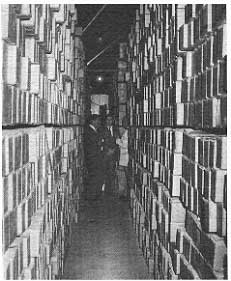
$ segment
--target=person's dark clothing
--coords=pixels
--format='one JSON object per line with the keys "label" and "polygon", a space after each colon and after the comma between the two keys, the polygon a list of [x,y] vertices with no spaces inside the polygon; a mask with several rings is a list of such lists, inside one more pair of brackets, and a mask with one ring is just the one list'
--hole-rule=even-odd
{"label": "person's dark clothing", "polygon": [[[104,169],[105,171],[104,177],[105,187],[105,192],[110,193],[114,193],[115,191],[115,175],[116,161],[118,161],[119,152],[119,148],[117,144],[116,143],[116,133],[114,129],[112,133],[109,128],[105,127],[101,129],[100,133],[103,140]],[[108,154],[109,150],[113,150],[113,154]]]}
{"label": "person's dark clothing", "polygon": [[85,184],[86,184],[86,198],[89,199],[96,199],[100,194],[103,183],[103,171],[102,167],[103,157],[100,134],[92,129],[89,125],[88,127],[85,128],[84,137],[84,147],[85,161],[86,167],[88,172]]}

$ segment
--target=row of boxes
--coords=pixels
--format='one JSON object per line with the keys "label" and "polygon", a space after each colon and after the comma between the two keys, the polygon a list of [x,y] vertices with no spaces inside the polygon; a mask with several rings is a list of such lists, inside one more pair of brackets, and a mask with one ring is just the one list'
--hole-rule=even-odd
{"label": "row of boxes", "polygon": [[[25,95],[25,94],[30,95],[34,95],[41,99],[42,99],[62,107],[67,110],[69,105],[71,113],[73,111],[71,108],[70,102],[79,102],[80,94],[77,88],[77,85],[72,82],[67,80],[61,79],[59,85],[63,90],[62,94],[57,84],[46,76],[39,72],[40,66],[39,64],[31,64],[30,67],[30,72],[31,79],[27,77],[28,75],[27,68],[24,66],[22,67],[23,79],[20,83],[19,87],[14,86],[9,83],[3,85],[3,89],[4,101],[6,103],[10,103],[12,97],[7,97],[12,95],[11,92],[19,92]],[[33,74],[31,74],[32,70]]]}
{"label": "row of boxes", "polygon": [[[221,203],[226,207],[226,181],[227,173],[226,168],[227,164],[226,153],[226,136],[210,134],[199,131],[194,131],[190,129],[184,130],[166,128],[164,129],[142,129],[133,131],[133,137],[135,140],[131,143],[131,147],[130,151],[133,155],[134,159],[143,167],[148,169],[151,176],[158,179],[165,184],[170,191],[172,196],[178,196],[182,195],[183,202],[198,214],[198,199],[198,193],[206,200],[211,200],[215,203]],[[193,203],[195,199],[197,203]]]}
{"label": "row of boxes", "polygon": [[227,172],[228,171],[214,168],[206,168],[192,161],[185,157],[183,157],[183,169],[182,176],[186,183],[199,191],[206,199],[211,200],[218,203],[224,203],[224,192],[226,188],[226,182]]}
{"label": "row of boxes", "polygon": [[191,160],[207,168],[216,168],[224,170],[228,169],[227,168],[227,156],[226,158],[227,150],[227,135],[219,135],[205,132],[201,131],[185,131],[183,135],[183,154]]}
{"label": "row of boxes", "polygon": [[[180,198],[185,208],[197,215],[201,222],[203,230],[210,233],[216,233],[222,237],[227,237],[227,224],[226,226],[227,218],[227,211],[226,209],[227,201],[226,204],[219,202],[215,202],[211,199],[205,199],[208,198],[207,194],[201,196],[200,190],[197,189],[188,184],[184,179],[180,179]],[[226,198],[221,198],[226,201]]]}
{"label": "row of boxes", "polygon": [[[132,145],[132,149],[137,151],[137,153],[146,154],[148,158],[151,158],[159,161],[164,165],[166,161],[170,161],[166,155],[168,153],[184,154],[189,159],[207,168],[216,168],[226,170],[227,166],[226,152],[227,148],[227,138],[225,134],[218,135],[190,129],[185,129],[161,128],[157,129],[147,128],[131,128]],[[162,161],[161,159],[167,159]]]}
{"label": "row of boxes", "polygon": [[117,105],[118,109],[117,111],[118,117],[119,123],[118,121],[119,126],[122,126],[122,121],[127,115],[127,101],[128,85],[127,81],[128,82],[130,78],[130,74],[127,69],[128,69],[127,56],[127,47],[128,49],[127,43],[120,43],[119,46],[119,55],[117,73],[116,85]]}
{"label": "row of boxes", "polygon": [[[189,25],[182,25],[182,26],[177,37],[178,43],[172,40],[169,42],[165,42],[166,37],[162,38],[158,38],[156,34],[151,32],[148,37],[141,38],[144,41],[139,44],[139,50],[136,44],[131,51],[135,57],[131,58],[132,53],[129,55],[130,61],[132,58],[132,72],[135,74],[134,79],[140,76],[142,72],[148,71],[150,78],[154,75],[158,75],[168,70],[169,67],[173,67],[176,74],[172,76],[177,80],[195,75],[206,71],[206,69],[216,64],[227,56],[226,37],[227,37],[226,24],[221,25],[213,34],[201,41],[199,45],[189,47],[190,41],[189,35],[187,29]],[[170,32],[169,28],[166,32]],[[179,49],[177,54],[177,48]]]}
{"label": "row of boxes", "polygon": [[181,187],[181,199],[185,207],[194,213],[200,218],[202,227],[203,230],[210,233],[216,233],[222,237],[227,235],[226,225],[227,217],[226,208],[227,204],[226,200],[227,184],[227,163],[226,154],[227,146],[226,141],[226,136],[222,135],[217,135],[205,133],[198,131],[192,131],[184,134],[183,157],[183,171],[180,185]]}
{"label": "row of boxes", "polygon": [[[168,217],[168,213],[163,206],[163,204],[159,202],[153,190],[152,190],[147,186],[142,186],[143,192],[142,201],[142,205],[136,196],[135,191],[131,191],[131,207],[133,211],[132,215],[133,217],[133,224],[135,228],[137,234],[140,247],[142,248],[143,254],[148,265],[149,273],[153,274],[154,278],[166,279],[171,276],[177,278],[176,274],[174,273],[170,255],[162,243],[166,243],[167,247],[170,247],[166,240],[168,235],[168,227],[174,231],[176,240],[176,228],[174,225],[179,218],[177,218],[175,213],[170,210],[171,218]],[[175,223],[173,222],[168,226],[169,220],[175,221]],[[161,192],[159,187],[159,196]],[[155,183],[160,187],[158,182]],[[164,199],[164,204],[166,203]],[[174,235],[172,233],[172,238]]]}
{"label": "row of boxes", "polygon": [[80,128],[68,128],[60,129],[39,127],[41,128],[37,128],[20,130],[3,130],[3,163],[2,167],[3,181],[3,185],[5,225],[8,233],[6,236],[6,249],[16,236],[21,234],[29,225],[34,212],[42,206],[46,201],[47,195],[52,193],[57,182],[62,173],[67,173],[69,168],[76,162],[75,159],[80,151],[76,143],[80,140],[74,138],[76,134],[80,134]]}
{"label": "row of boxes", "polygon": [[[78,202],[80,190],[82,189],[80,164],[82,165],[81,160],[76,160],[77,156],[81,150],[80,141],[81,128],[47,128],[42,127],[38,128],[18,130],[18,134],[15,130],[3,130],[4,136],[3,141],[6,149],[5,154],[11,152],[12,163],[16,163],[16,159],[21,159],[19,167],[14,165],[8,171],[3,164],[3,170],[5,175],[3,179],[4,195],[4,216],[3,220],[4,238],[3,242],[4,250],[4,261],[6,258],[5,275],[11,277],[15,276],[25,278],[32,270],[29,265],[21,267],[14,267],[15,259],[18,261],[19,257],[8,258],[8,252],[12,252],[18,237],[24,237],[29,230],[32,242],[29,253],[25,248],[18,249],[20,256],[25,255],[25,251],[34,258],[40,258],[40,264],[46,260],[42,254],[38,254],[41,247],[53,249],[51,242],[55,244],[56,236],[60,235],[60,226],[69,228],[72,221],[76,220],[78,210],[72,203]],[[42,224],[44,221],[44,215],[46,219],[47,227],[51,218],[53,224],[52,229],[47,228],[46,239],[42,233],[38,232],[39,225],[36,216]],[[66,237],[63,232],[60,242],[68,238],[68,231],[65,231]],[[41,267],[36,271],[45,274],[45,267]],[[13,147],[19,142],[15,140],[20,140],[20,146]],[[17,157],[12,151],[21,153]],[[23,166],[22,155],[26,158]],[[43,274],[36,278],[45,278]],[[7,155],[8,160],[2,164],[9,162],[9,155]],[[23,146],[26,148],[21,155]],[[43,215],[39,215],[42,209]],[[51,250],[47,254],[49,258]],[[63,264],[63,253],[62,255],[62,266]],[[45,242],[48,238],[49,243]]]}
{"label": "row of boxes", "polygon": [[[197,216],[191,212],[188,208],[185,209],[179,199],[171,196],[168,189],[160,182],[152,178],[152,174],[140,166],[136,165],[137,176],[135,182],[135,190],[131,191],[131,206],[132,210],[133,224],[137,233],[140,246],[149,265],[149,270],[152,271],[153,265],[153,260],[155,261],[154,253],[160,249],[154,244],[157,238],[166,253],[170,256],[173,263],[170,272],[182,278],[189,276],[194,277],[218,279],[224,278],[225,271],[226,247],[224,238],[214,234],[209,234],[210,230],[204,227],[208,218],[214,219],[214,214],[205,213],[200,222]],[[158,269],[158,273],[165,279],[168,271],[167,268]],[[158,261],[157,266],[161,267],[166,266],[164,262]],[[136,192],[138,191],[141,187],[141,192]],[[157,274],[156,269],[153,274]]]}
{"label": "row of boxes", "polygon": [[[219,128],[227,126],[225,111],[227,100],[226,94],[227,90],[226,74],[226,40],[225,5],[176,5],[174,10],[176,23],[171,22],[171,25],[177,25],[177,30],[180,29],[180,37],[178,32],[173,32],[173,38],[166,47],[165,38],[158,30],[159,25],[163,20],[157,22],[151,29],[145,32],[145,26],[140,23],[142,17],[150,13],[148,6],[144,5],[138,12],[142,16],[137,16],[135,28],[133,28],[129,36],[129,53],[128,57],[131,65],[131,78],[135,87],[143,92],[145,103],[144,105],[140,99],[135,103],[139,106],[131,115],[139,115],[136,121],[132,121],[137,125],[152,126],[188,126],[196,128]],[[179,42],[179,37],[186,40],[184,28],[189,23],[185,23],[186,15],[191,14],[191,19],[198,19],[197,25],[201,34],[196,45],[189,50],[180,51],[181,39]],[[214,22],[218,12],[222,15],[221,23],[218,27]],[[169,13],[170,7],[165,6],[160,7],[165,15]],[[211,26],[213,33],[203,32],[204,26]],[[205,23],[203,18],[205,14],[209,24]],[[138,32],[143,28],[142,36]],[[170,30],[165,24],[163,28]],[[170,47],[175,44],[175,48]],[[149,16],[152,18],[152,12]]]}
{"label": "row of boxes", "polygon": [[[4,254],[4,260],[5,264],[4,268],[4,272],[6,279],[18,279],[21,275],[24,279],[25,272],[30,271],[30,263],[35,259],[39,259],[40,266],[37,272],[37,279],[45,279],[46,268],[52,261],[52,253],[54,254],[55,248],[59,249],[57,253],[61,256],[59,258],[63,271],[64,253],[64,244],[70,243],[70,224],[76,221],[76,212],[78,211],[72,203],[78,204],[79,192],[81,191],[77,188],[70,198],[69,185],[74,184],[67,181],[67,175],[64,175],[64,177],[56,186],[56,190],[52,194],[48,196],[44,204],[32,216],[30,224],[24,229],[22,229],[23,233],[18,233],[18,239],[16,237]],[[21,223],[23,214],[18,212],[17,215],[17,220],[15,221],[16,227]],[[60,265],[56,264],[56,270],[59,271],[53,275],[60,276]],[[14,256],[12,257],[12,252],[14,252]],[[74,179],[76,183],[78,179]]]}
{"label": "row of boxes", "polygon": [[69,97],[65,95],[59,95],[59,91],[53,98],[57,101],[60,101],[60,106],[57,105],[57,102],[53,103],[39,97],[35,94],[31,93],[28,91],[22,91],[14,86],[6,85],[4,83],[3,100],[3,104],[7,104],[9,107],[3,107],[2,114],[2,122],[4,126],[11,126],[27,124],[33,125],[50,124],[60,125],[75,124],[79,125],[79,116],[82,110],[80,104]]}
{"label": "row of boxes", "polygon": [[226,136],[215,133],[204,133],[201,129],[223,129],[227,127],[227,90],[226,65],[227,55],[226,5],[199,4],[161,5],[156,5],[141,5],[136,14],[136,18],[129,35],[128,64],[130,68],[130,85],[128,95],[128,110],[130,114],[129,146],[130,164],[134,170],[131,176],[135,187],[131,194],[131,204],[133,223],[141,247],[155,279],[225,279],[227,269],[226,262],[227,251],[226,242],[227,205]]}
{"label": "row of boxes", "polygon": [[226,28],[227,28],[225,23],[221,24],[215,31],[214,29],[212,34],[209,34],[209,38],[203,38],[202,39],[201,45],[196,45],[196,41],[199,39],[195,39],[195,33],[194,35],[195,30],[196,20],[194,19],[187,24],[183,24],[180,28],[179,33],[179,49],[183,51],[191,51],[195,49],[195,56],[199,56],[201,62],[199,65],[199,61],[195,62],[197,67],[195,67],[198,71],[196,72],[203,72],[206,68],[214,64],[219,60],[223,59],[227,55],[226,44],[226,38],[227,34]]}
{"label": "row of boxes", "polygon": [[[178,198],[171,198],[168,191],[164,186],[164,185],[157,181],[152,179],[152,175],[146,170],[136,165],[136,170],[137,174],[136,181],[137,182],[136,189],[142,182],[142,195],[139,199],[136,196],[137,192],[131,189],[131,207],[133,211],[133,222],[138,235],[139,243],[142,248],[144,256],[148,265],[149,271],[155,278],[166,279],[178,279],[178,277],[174,271],[173,268],[171,257],[168,250],[169,246],[168,239],[168,229],[172,234],[169,236],[173,237],[175,236],[174,240],[176,241],[176,225],[178,221],[178,226],[182,224],[180,220],[184,219],[184,212],[180,218],[179,213],[182,208],[182,204],[179,210],[172,206],[181,202],[176,203],[170,201]],[[167,248],[166,249],[163,244],[164,242]],[[173,221],[169,225],[169,221]]]}
{"label": "row of boxes", "polygon": [[[10,106],[3,106],[3,125],[36,124],[54,124],[58,125],[79,124],[79,118],[77,117],[83,110],[80,101],[80,96],[84,89],[83,81],[84,77],[84,56],[83,45],[79,36],[75,34],[75,25],[77,21],[76,11],[74,5],[59,5],[54,9],[49,5],[20,5],[4,5],[2,12],[3,16],[9,17],[19,25],[16,30],[21,37],[19,42],[8,38],[8,32],[3,32],[3,78],[4,84],[2,89],[3,93],[3,103]],[[36,32],[40,27],[40,19],[45,17],[46,23],[42,30],[46,31],[50,28],[50,42],[51,50],[47,50]],[[8,21],[4,29],[8,30]],[[11,17],[9,13],[13,13]]]}
{"label": "row of boxes", "polygon": [[[193,4],[167,5],[146,5],[142,4],[138,10],[137,8],[136,19],[136,23],[135,27],[137,33],[141,38],[152,31],[154,26],[157,26],[156,34],[158,34],[159,38],[165,38],[166,35],[165,30],[169,30],[172,26],[174,29],[173,34],[177,31],[181,31],[182,27],[187,30],[189,34],[189,38],[196,44],[200,41],[202,41],[206,35],[220,27],[220,25],[224,23],[226,14],[226,5],[215,5],[201,4],[197,5]],[[188,36],[184,36],[184,40],[186,40]],[[192,47],[194,46],[192,43]]]}
{"label": "row of boxes", "polygon": [[44,156],[56,149],[63,146],[63,149],[65,149],[61,155],[67,157],[71,150],[77,149],[77,144],[75,143],[75,139],[79,141],[82,140],[81,137],[82,130],[81,127],[58,128],[46,128],[42,126],[34,128],[29,128],[13,130],[4,130],[3,133],[2,145],[3,149],[2,162],[2,176],[8,176],[11,172],[15,172],[19,169],[26,165],[30,162],[34,165],[35,162],[39,162],[39,159]]}
{"label": "row of boxes", "polygon": [[[14,84],[18,82],[18,78],[20,78],[20,57],[22,57],[25,62],[21,64],[28,68],[26,64],[29,57],[31,63],[41,63],[41,72],[47,75],[49,79],[54,80],[57,72],[55,71],[57,67],[63,74],[68,75],[68,68],[75,68],[74,59],[77,58],[78,52],[78,47],[74,45],[77,43],[73,32],[72,34],[70,29],[67,24],[63,24],[62,29],[57,29],[56,27],[58,24],[55,13],[51,13],[52,17],[51,16],[52,22],[51,29],[52,33],[49,38],[50,42],[51,50],[47,50],[39,39],[34,33],[29,35],[23,33],[23,37],[19,39],[21,39],[20,44],[12,43],[8,38],[3,36],[4,42],[3,51],[6,56],[5,63],[5,70],[7,70],[4,77],[7,83]],[[23,20],[23,21],[19,19],[19,27],[17,28],[17,32],[22,33],[23,29],[22,22],[25,23],[30,22],[30,20]],[[9,74],[8,69],[10,64],[12,68],[12,63],[14,63],[13,68],[13,76]],[[49,23],[45,29],[46,31],[49,27]],[[77,20],[73,20],[74,25]],[[50,6],[48,5],[39,5],[42,6]],[[68,66],[66,70],[64,66]],[[74,77],[71,74],[70,77]],[[11,59],[11,62],[8,60]]]}
{"label": "row of boxes", "polygon": [[[195,131],[191,129],[180,129],[164,128],[156,129],[133,127],[130,131],[130,144],[131,146],[130,153],[137,175],[135,178],[135,190],[134,195],[140,207],[135,212],[139,214],[138,218],[145,217],[141,221],[134,217],[139,223],[144,220],[142,228],[145,228],[145,236],[143,233],[142,239],[147,242],[143,248],[144,256],[150,246],[149,239],[144,237],[150,237],[152,231],[156,231],[160,241],[168,252],[170,248],[169,240],[171,236],[166,236],[166,231],[171,230],[174,224],[168,223],[170,209],[169,204],[172,199],[170,195],[178,196],[178,203],[182,202],[184,207],[179,213],[183,215],[187,209],[187,214],[180,227],[184,227],[184,220],[187,224],[187,230],[194,238],[197,237],[194,230],[196,228],[188,218],[189,211],[196,214],[195,221],[199,222],[198,217],[199,215],[201,228],[205,236],[211,238],[209,232],[217,233],[213,241],[222,241],[224,248],[224,255],[221,260],[225,259],[226,250],[223,237],[226,237],[226,212],[223,201],[227,199],[225,195],[226,190],[225,185],[221,193],[220,190],[221,185],[217,182],[216,189],[211,192],[208,185],[211,181],[211,177],[213,180],[220,179],[225,184],[226,171],[220,168],[226,169],[226,136],[222,135],[209,134],[201,131]],[[182,176],[178,177],[178,182],[174,185],[178,187],[178,193],[171,194],[174,184],[174,180],[165,188],[165,181],[160,172],[156,173],[158,169],[156,165],[152,171],[148,158],[158,159],[163,164],[168,165],[169,161],[168,152],[178,152],[181,157],[183,174],[192,176],[192,173],[195,168],[186,165],[185,158],[194,160],[193,164],[200,162],[208,168],[212,165],[211,173],[204,188],[204,192],[200,194],[202,188],[196,189],[191,187],[186,183],[187,189],[181,187],[184,180]],[[204,251],[194,250],[195,254],[199,251],[201,261],[200,272],[195,272],[195,264],[191,265],[183,256],[182,272],[182,276],[186,276],[185,269],[188,275],[188,269],[195,276],[199,275],[203,278],[223,278],[225,273],[222,266],[215,268],[211,267],[208,255],[203,255]],[[215,203],[211,201],[211,197],[217,201],[222,201]],[[196,245],[201,249],[201,241]],[[154,174],[161,182],[153,178]],[[175,227],[175,234],[179,226]],[[217,247],[216,242],[214,242],[214,247]],[[151,192],[152,189],[154,193],[150,196]],[[218,255],[213,257],[219,259]],[[175,206],[173,210],[178,210]],[[179,266],[181,265],[179,257]]]}
{"label": "row of boxes", "polygon": [[154,81],[143,87],[144,93],[143,103],[138,102],[131,115],[139,115],[142,120],[140,121],[135,121],[137,125],[152,126],[156,125],[160,126],[187,126],[197,128],[218,128],[227,126],[226,113],[227,97],[226,74],[226,65],[225,61],[222,61],[210,69],[207,69],[205,73],[181,80],[176,80],[171,87],[165,87],[163,81],[166,81],[166,76],[162,75],[156,77]]}
{"label": "row of boxes", "polygon": [[63,42],[68,43],[70,39],[70,34],[75,33],[74,24],[77,19],[76,9],[74,5],[52,5],[54,4],[46,5],[40,5],[26,4],[6,5],[8,4],[2,6],[3,28],[2,37],[12,43],[19,43],[24,40],[24,37],[29,36],[35,36],[40,44],[45,45],[47,51],[49,51],[49,47],[51,38],[55,36],[56,31],[52,28],[55,23],[59,24],[63,24],[67,25],[70,30],[66,33],[64,37],[65,41]]}
{"label": "row of boxes", "polygon": [[160,108],[162,109],[156,109],[152,112],[136,113],[141,110],[142,106],[136,105],[136,110],[129,108],[131,124],[135,126],[151,127],[155,126],[162,127],[188,127],[196,129],[221,129],[227,127],[227,95],[224,95],[217,98],[215,97],[198,102],[184,103],[178,103],[173,106],[165,107]]}
{"label": "row of boxes", "polygon": [[[8,130],[4,129],[2,144],[3,207],[4,211],[3,222],[4,278],[9,279],[60,279],[63,273],[65,251],[71,240],[71,224],[78,221],[79,201],[80,192],[83,188],[82,155],[82,127],[77,125],[83,122],[84,105],[83,100],[85,68],[84,61],[85,54],[81,37],[81,28],[75,28],[78,23],[76,5],[56,4],[11,4],[2,6],[1,13],[3,21],[2,31],[3,59],[3,83],[2,87],[3,97],[3,126],[7,126]],[[45,124],[70,126],[64,128],[44,127]]]}
{"label": "row of boxes", "polygon": [[203,72],[196,75],[184,78],[180,75],[174,78],[175,73],[172,66],[168,67],[165,72],[161,74],[156,76],[153,80],[143,87],[144,92],[143,96],[146,103],[143,108],[143,112],[151,112],[155,109],[159,109],[163,107],[168,107],[177,103],[197,102],[214,97],[218,97],[224,95],[226,95],[227,91],[226,70],[226,60],[221,60],[216,64],[208,68]]}
{"label": "row of boxes", "polygon": [[179,229],[177,233],[177,238],[176,247],[173,253],[175,270],[178,274],[182,269],[181,259],[185,260],[189,264],[196,269],[197,273],[201,279],[219,279],[224,278],[224,269],[226,254],[226,247],[223,239],[213,234],[207,234],[200,230],[198,238],[200,239],[200,242],[196,245],[188,233],[185,229]]}

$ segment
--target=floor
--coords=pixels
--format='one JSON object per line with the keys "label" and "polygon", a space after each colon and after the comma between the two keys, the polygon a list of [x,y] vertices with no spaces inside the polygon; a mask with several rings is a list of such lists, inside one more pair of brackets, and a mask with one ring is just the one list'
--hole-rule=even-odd
{"label": "floor", "polygon": [[84,201],[80,203],[80,213],[79,222],[73,227],[72,242],[65,263],[63,279],[125,279],[150,279],[148,273],[148,269],[144,260],[141,249],[139,249],[137,239],[133,230],[128,201],[123,201],[108,195],[104,195],[100,201],[92,203]]}

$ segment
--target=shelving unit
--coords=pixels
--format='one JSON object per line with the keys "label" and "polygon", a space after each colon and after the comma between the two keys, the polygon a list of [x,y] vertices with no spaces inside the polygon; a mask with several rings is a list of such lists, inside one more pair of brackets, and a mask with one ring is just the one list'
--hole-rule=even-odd
{"label": "shelving unit", "polygon": [[130,128],[129,133],[130,146],[130,175],[135,188],[131,190],[131,207],[134,227],[142,250],[154,279],[217,279],[227,278],[226,264],[227,254],[227,205],[226,201],[227,185],[226,181],[227,173],[227,140],[226,136],[227,118],[227,110],[226,63],[227,59],[226,40],[226,5],[181,5],[141,5],[136,12],[136,18],[129,35],[128,62],[130,71],[129,100]]}
{"label": "shelving unit", "polygon": [[82,148],[82,137],[84,117],[85,66],[83,45],[81,38],[81,28],[78,27],[77,12],[75,5],[14,4],[1,6],[2,23],[2,59],[3,63],[2,106],[2,121],[3,129],[2,148],[3,204],[3,241],[4,279],[56,279],[62,277],[65,254],[71,240],[73,223],[78,221],[79,198],[82,188],[82,169],[83,165]]}
{"label": "shelving unit", "polygon": [[118,106],[117,104],[118,110],[118,117],[119,123],[118,121],[119,126],[122,126],[122,122],[123,118],[127,116],[127,94],[128,92],[127,83],[129,80],[129,74],[130,74],[127,70],[128,66],[127,57],[127,43],[120,43],[119,46],[119,57],[118,61],[117,78],[117,86]]}

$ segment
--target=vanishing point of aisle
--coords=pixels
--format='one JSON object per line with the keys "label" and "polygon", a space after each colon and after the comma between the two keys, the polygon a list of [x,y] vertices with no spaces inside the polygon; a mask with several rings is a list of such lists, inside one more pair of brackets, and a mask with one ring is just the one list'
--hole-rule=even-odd
{"label": "vanishing point of aisle", "polygon": [[67,255],[64,270],[64,274],[63,279],[101,279],[149,279],[148,269],[145,262],[140,249],[132,226],[132,222],[128,205],[128,201],[124,201],[104,195],[100,201],[89,204],[85,201],[81,202],[79,222],[73,227],[72,238],[72,243]]}

